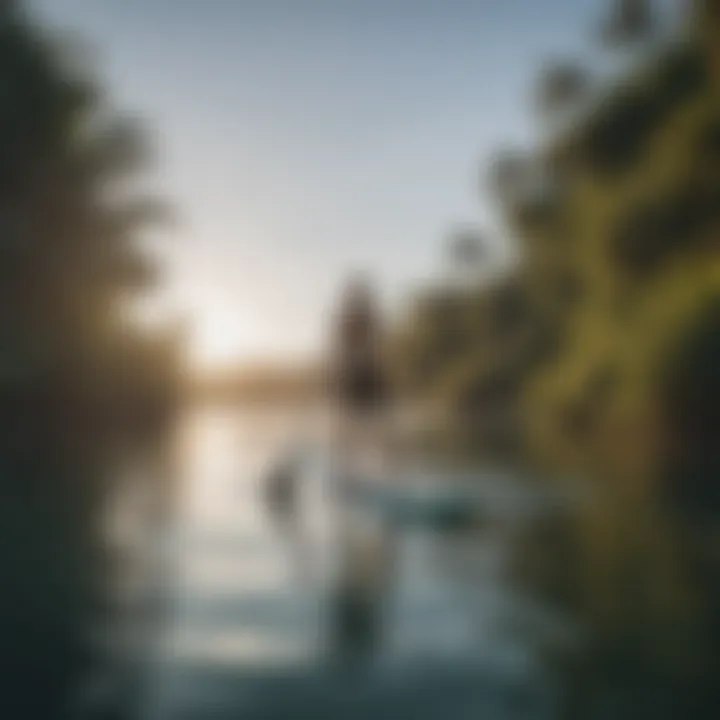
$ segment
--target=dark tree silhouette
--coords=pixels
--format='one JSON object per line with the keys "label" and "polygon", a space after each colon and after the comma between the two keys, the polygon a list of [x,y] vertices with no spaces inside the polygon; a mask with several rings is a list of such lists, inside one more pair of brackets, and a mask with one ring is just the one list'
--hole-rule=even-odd
{"label": "dark tree silhouette", "polygon": [[490,164],[490,168],[487,174],[489,190],[496,199],[503,205],[510,205],[522,194],[529,173],[530,161],[524,154],[516,150],[505,150],[498,153]]}
{"label": "dark tree silhouette", "polygon": [[590,86],[590,76],[589,72],[577,64],[568,61],[552,63],[544,72],[539,83],[536,102],[539,109],[543,114],[551,115],[579,102],[584,96]]}
{"label": "dark tree silhouette", "polygon": [[461,271],[476,270],[479,266],[487,257],[487,247],[484,239],[478,230],[471,228],[462,228],[455,231],[449,239],[448,246],[448,253],[451,263]]}
{"label": "dark tree silhouette", "polygon": [[610,46],[626,45],[647,39],[652,33],[655,27],[655,17],[651,0],[613,0],[612,8],[607,20],[602,26],[601,33],[603,40]]}
{"label": "dark tree silhouette", "polygon": [[112,450],[134,437],[158,438],[172,408],[175,378],[174,339],[144,336],[126,319],[125,304],[152,280],[155,270],[138,250],[136,230],[157,208],[155,203],[127,193],[148,155],[137,126],[109,113],[100,86],[68,67],[61,50],[29,19],[21,2],[0,2],[0,486],[3,494],[0,504],[0,635],[2,642],[0,705],[12,706],[2,717],[53,719],[69,716],[90,668],[97,666],[97,650],[91,638],[107,623],[106,581],[112,570],[103,540],[102,517],[115,486],[107,459]]}

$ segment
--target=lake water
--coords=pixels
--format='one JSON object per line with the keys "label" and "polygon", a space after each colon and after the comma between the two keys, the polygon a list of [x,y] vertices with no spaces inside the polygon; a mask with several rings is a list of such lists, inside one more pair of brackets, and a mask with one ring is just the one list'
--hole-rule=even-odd
{"label": "lake water", "polygon": [[[504,523],[491,523],[481,532],[449,534],[417,529],[386,531],[384,548],[392,548],[392,565],[382,593],[382,631],[374,658],[360,685],[354,680],[351,691],[334,675],[335,669],[328,657],[333,600],[333,582],[338,573],[339,543],[337,512],[331,491],[333,479],[326,460],[328,417],[321,408],[260,407],[246,408],[202,408],[189,413],[179,430],[174,519],[164,538],[164,599],[161,639],[153,652],[151,692],[145,709],[149,718],[233,717],[242,710],[244,717],[339,717],[337,703],[345,703],[341,716],[369,717],[373,712],[393,709],[389,717],[464,717],[482,710],[492,717],[539,717],[538,701],[519,703],[507,700],[536,685],[538,669],[525,638],[512,635],[519,606],[503,582],[508,550]],[[303,523],[291,537],[273,522],[263,500],[264,480],[273,460],[299,435],[314,448],[303,467]]]}

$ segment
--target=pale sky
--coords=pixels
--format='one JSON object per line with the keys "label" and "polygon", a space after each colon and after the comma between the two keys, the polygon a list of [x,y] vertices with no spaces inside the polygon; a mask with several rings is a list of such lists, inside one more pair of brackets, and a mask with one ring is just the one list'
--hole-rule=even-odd
{"label": "pale sky", "polygon": [[192,344],[196,361],[208,364],[269,355],[296,356],[314,352],[323,340],[328,310],[346,273],[356,267],[372,272],[385,297],[393,301],[440,266],[442,241],[457,224],[492,225],[491,213],[482,195],[481,169],[497,149],[525,142],[534,128],[530,92],[542,60],[566,56],[583,58],[592,44],[592,29],[604,6],[603,0],[34,0],[43,18],[57,28],[77,30],[96,50],[97,69],[118,109],[143,117],[159,151],[153,184],[176,205],[181,221],[155,242],[167,266],[161,305],[188,315],[195,328]]}

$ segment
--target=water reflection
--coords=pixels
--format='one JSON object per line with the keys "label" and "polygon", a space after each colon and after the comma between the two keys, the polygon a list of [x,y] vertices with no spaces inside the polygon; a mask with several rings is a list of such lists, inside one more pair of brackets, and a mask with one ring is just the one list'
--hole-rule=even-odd
{"label": "water reflection", "polygon": [[[489,672],[511,679],[529,672],[530,652],[503,629],[513,602],[503,584],[504,548],[497,527],[491,532],[440,532],[430,529],[381,526],[377,517],[365,515],[363,543],[347,554],[348,511],[338,512],[335,494],[329,491],[334,481],[325,452],[329,417],[320,409],[258,407],[229,409],[204,408],[189,414],[181,430],[181,454],[177,522],[173,531],[175,555],[169,630],[163,652],[165,675],[185,678],[189,667],[210,679],[224,668],[235,673],[233,684],[253,688],[278,674],[321,675],[330,667],[328,649],[337,648],[337,621],[344,610],[370,639],[373,620],[378,620],[373,659],[375,683],[429,672],[439,681],[435,667],[456,668],[456,678],[474,668],[473,688]],[[264,477],[287,442],[297,442],[299,429],[305,446],[312,449],[303,465],[300,525],[294,540],[279,529],[265,503]],[[190,697],[187,679],[163,683],[164,707],[204,707],[208,684],[199,683],[196,697]],[[339,576],[349,573],[356,591],[346,607],[337,591]],[[487,702],[487,691],[477,701]]]}

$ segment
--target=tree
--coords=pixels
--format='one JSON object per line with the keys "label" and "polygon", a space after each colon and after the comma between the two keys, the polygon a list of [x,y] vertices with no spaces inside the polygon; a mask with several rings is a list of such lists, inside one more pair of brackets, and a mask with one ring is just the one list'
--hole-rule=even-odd
{"label": "tree", "polygon": [[590,74],[576,63],[566,62],[556,62],[548,67],[545,71],[540,82],[537,95],[537,104],[542,114],[553,115],[581,101],[590,85]]}
{"label": "tree", "polygon": [[646,39],[651,35],[655,25],[653,9],[651,0],[614,0],[611,13],[602,28],[602,37],[609,46],[630,45]]}
{"label": "tree", "polygon": [[473,228],[466,227],[456,230],[449,239],[447,251],[454,277],[460,280],[463,285],[476,283],[483,263],[487,257],[487,248],[485,240],[479,232]]}
{"label": "tree", "polygon": [[523,189],[526,185],[526,178],[528,177],[530,164],[527,157],[518,150],[506,150],[497,154],[490,166],[488,174],[488,183],[490,191],[495,200],[504,205],[510,205],[523,194]]}
{"label": "tree", "polygon": [[[479,282],[452,316],[474,318],[453,351],[425,370],[424,387],[458,409],[452,431],[470,438],[470,449],[490,458],[488,438],[515,419],[521,454],[541,477],[554,476],[587,493],[592,501],[574,510],[562,545],[573,548],[575,560],[558,567],[553,554],[546,560],[553,569],[553,598],[535,586],[535,596],[574,620],[582,631],[576,654],[566,654],[564,668],[572,702],[567,717],[713,717],[718,714],[717,670],[720,665],[718,526],[720,522],[716,400],[720,283],[718,231],[720,216],[720,95],[718,91],[717,2],[688,2],[692,20],[636,57],[580,108],[570,124],[549,123],[539,144],[523,153],[504,153],[492,169],[492,187],[519,253],[518,263],[503,277]],[[654,23],[649,2],[616,3],[611,37],[632,44],[649,36]],[[562,72],[549,97],[569,100],[581,86],[574,72]],[[447,314],[424,314],[423,336],[436,339],[448,327]],[[504,452],[499,459],[512,463],[513,453]]]}
{"label": "tree", "polygon": [[97,659],[92,632],[107,622],[107,577],[111,567],[101,524],[117,478],[107,460],[114,449],[142,436],[148,442],[160,437],[173,409],[176,377],[175,341],[146,337],[127,320],[126,304],[154,280],[155,270],[139,250],[137,231],[156,210],[156,204],[127,192],[148,155],[137,125],[112,116],[100,87],[89,77],[69,69],[61,50],[31,20],[20,2],[3,2],[0,6],[0,372],[0,463],[3,500],[0,512],[0,573],[4,586],[0,599],[0,634],[3,638],[3,698],[13,708],[8,716],[30,718],[62,718],[69,714],[73,699]]}

